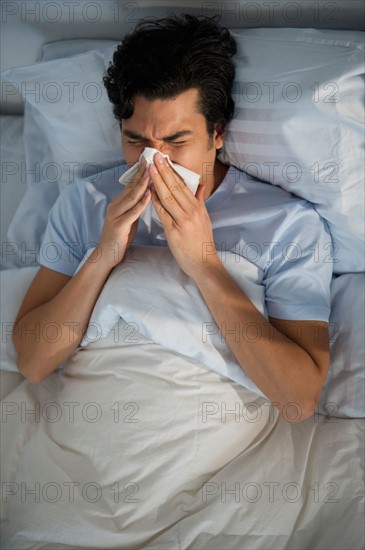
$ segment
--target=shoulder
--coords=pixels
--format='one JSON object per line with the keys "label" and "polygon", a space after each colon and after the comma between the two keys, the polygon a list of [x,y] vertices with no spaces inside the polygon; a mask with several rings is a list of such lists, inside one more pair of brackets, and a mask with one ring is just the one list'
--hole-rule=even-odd
{"label": "shoulder", "polygon": [[98,171],[88,177],[77,179],[61,192],[63,200],[71,201],[76,200],[84,205],[90,205],[104,201],[108,202],[114,198],[117,194],[121,192],[122,187],[119,181],[120,176],[128,169],[128,164],[122,163],[110,168]]}
{"label": "shoulder", "polygon": [[279,185],[264,181],[234,168],[234,173],[236,182],[235,191],[239,193],[242,188],[246,196],[246,201],[257,208],[264,210],[278,211],[285,215],[291,212],[310,212],[318,216],[311,203],[301,197],[286,190]]}
{"label": "shoulder", "polygon": [[250,210],[254,209],[259,211],[266,210],[276,211],[284,213],[299,205],[308,209],[312,209],[312,205],[304,199],[285,190],[280,186],[259,179],[239,169],[231,164],[226,174],[223,184],[219,190],[222,194],[229,196],[234,200],[245,205],[245,210]]}
{"label": "shoulder", "polygon": [[244,227],[249,232],[251,237],[263,238],[272,240],[285,237],[285,241],[296,236],[301,238],[305,237],[309,238],[324,232],[328,235],[328,229],[325,222],[314,208],[313,204],[301,197],[285,190],[279,186],[258,179],[238,169],[231,165],[227,173],[221,192],[221,198],[219,207],[228,208],[233,214],[232,219],[237,219],[244,223]]}

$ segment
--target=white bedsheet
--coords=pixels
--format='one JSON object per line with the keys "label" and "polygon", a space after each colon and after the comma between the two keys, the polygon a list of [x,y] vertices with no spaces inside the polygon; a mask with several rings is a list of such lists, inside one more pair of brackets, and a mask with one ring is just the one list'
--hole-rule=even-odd
{"label": "white bedsheet", "polygon": [[[299,424],[287,424],[266,400],[192,361],[142,337],[135,343],[114,342],[114,332],[74,353],[63,371],[58,371],[37,386],[25,381],[2,401],[2,540],[5,548],[146,548],[151,549],[220,548],[251,549],[273,548],[360,549],[364,545],[362,516],[363,420],[332,419],[317,415]],[[38,415],[24,413],[38,409]]]}

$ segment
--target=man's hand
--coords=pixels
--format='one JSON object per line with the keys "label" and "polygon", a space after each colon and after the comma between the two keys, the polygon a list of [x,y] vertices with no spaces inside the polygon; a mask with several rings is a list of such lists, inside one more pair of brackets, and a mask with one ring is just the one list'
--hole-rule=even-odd
{"label": "man's hand", "polygon": [[203,195],[204,191],[204,185],[200,184],[195,197],[179,175],[171,167],[162,155],[156,154],[154,158],[154,162],[149,169],[150,176],[153,182],[152,197],[152,203],[163,226],[170,250],[183,271],[193,278],[203,270],[208,265],[221,263],[214,245],[212,225],[206,208]]}
{"label": "man's hand", "polygon": [[119,264],[135,236],[138,224],[138,220],[150,201],[151,197],[151,193],[147,186],[151,178],[146,170],[146,160],[142,159],[141,165],[133,178],[121,193],[108,204],[106,216],[99,244],[102,254],[103,261],[109,263],[112,268]]}

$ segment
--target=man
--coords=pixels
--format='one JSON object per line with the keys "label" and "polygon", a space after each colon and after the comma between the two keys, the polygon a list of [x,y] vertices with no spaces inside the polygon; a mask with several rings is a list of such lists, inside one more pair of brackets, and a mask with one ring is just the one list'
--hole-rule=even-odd
{"label": "man", "polygon": [[[18,355],[18,368],[30,382],[39,383],[75,351],[85,332],[92,309],[112,269],[122,261],[131,242],[168,246],[182,270],[193,279],[240,365],[288,421],[300,421],[313,414],[329,369],[328,326],[331,266],[314,256],[314,244],[321,250],[330,239],[321,219],[309,204],[276,187],[263,183],[219,162],[219,150],[223,146],[225,130],[235,111],[231,93],[234,77],[232,57],[236,51],[235,41],[226,28],[219,28],[215,20],[186,16],[142,23],[119,46],[103,80],[116,118],[120,124],[124,157],[129,165],[136,163],[146,145],[170,156],[170,160],[201,174],[201,183],[195,196],[159,153],[147,171],[143,162],[132,182],[121,191],[112,170],[104,172],[99,182],[87,180],[71,185],[62,193],[51,212],[44,242],[56,242],[61,253],[56,263],[40,253],[39,260],[41,266],[26,295],[17,317],[13,336]],[[253,261],[263,270],[269,322],[252,304],[227,271],[217,253],[217,249],[228,249],[239,254],[251,242],[266,244],[266,253]],[[151,202],[154,208],[159,232],[163,229],[165,240],[157,240],[155,232],[148,234],[143,223],[143,212]],[[262,337],[256,342],[237,337],[234,328],[251,322]],[[22,338],[22,334],[36,323],[41,328],[47,326],[48,339]],[[75,271],[90,241],[99,245],[75,276]],[[49,333],[52,322],[68,328],[55,343]],[[301,253],[297,259],[290,256],[288,245],[297,242]],[[290,403],[295,405],[296,413],[289,415]]]}

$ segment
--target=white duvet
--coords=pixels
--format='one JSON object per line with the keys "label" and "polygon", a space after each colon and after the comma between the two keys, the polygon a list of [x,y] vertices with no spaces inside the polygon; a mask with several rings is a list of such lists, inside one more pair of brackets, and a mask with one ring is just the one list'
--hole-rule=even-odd
{"label": "white duvet", "polygon": [[[195,360],[264,397],[266,397],[241,368],[229,348],[195,284],[180,268],[168,247],[144,246],[132,246],[128,252],[124,261],[114,268],[101,292],[90,317],[88,330],[81,344],[81,348],[99,340],[111,332],[115,333],[115,340],[136,341],[136,333],[140,333],[145,337],[191,359]],[[241,256],[230,252],[218,252],[225,267],[258,310],[267,317],[264,287],[262,283],[263,273],[261,269]],[[261,336],[252,322],[235,327],[237,338],[257,342]],[[131,326],[128,334],[117,334],[116,327],[121,318]],[[79,269],[94,249],[90,249],[77,269]]]}
{"label": "white duvet", "polygon": [[[177,275],[176,268],[161,249],[158,254],[131,255],[124,269],[115,269],[103,290],[91,316],[94,327],[105,331],[102,338],[90,329],[88,339],[61,368],[39,385],[23,382],[2,401],[2,544],[4,548],[60,549],[64,548],[167,549],[326,549],[363,549],[363,420],[325,417],[318,414],[299,424],[286,423],[267,399],[201,362],[206,352],[214,360],[225,355],[224,347],[217,344],[217,357],[213,352],[215,333],[202,339],[202,318],[211,323],[210,317],[193,317],[202,306],[195,289],[181,272],[175,288],[171,277]],[[251,265],[246,266],[245,289],[260,308],[260,275]],[[149,262],[151,279],[137,275],[144,262]],[[200,339],[204,344],[197,353],[192,345]],[[147,290],[161,300],[146,299]],[[170,312],[168,319],[163,318],[163,310]],[[190,344],[184,331],[190,330]],[[185,327],[182,318],[191,320]],[[129,299],[136,307],[128,308]],[[151,325],[151,315],[157,320]]]}
{"label": "white duvet", "polygon": [[286,424],[266,400],[206,368],[157,344],[142,339],[137,343],[115,342],[111,332],[108,337],[90,345],[72,356],[64,370],[56,372],[40,385],[32,385],[25,381],[2,402],[2,539],[4,548],[147,548],[151,549],[220,548],[242,549],[283,548],[359,549],[363,547],[361,464],[363,453],[362,420],[330,419],[318,415],[300,424]]}

